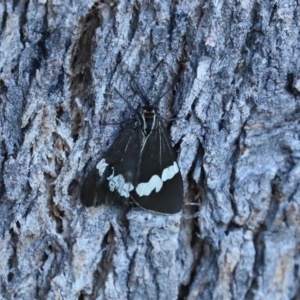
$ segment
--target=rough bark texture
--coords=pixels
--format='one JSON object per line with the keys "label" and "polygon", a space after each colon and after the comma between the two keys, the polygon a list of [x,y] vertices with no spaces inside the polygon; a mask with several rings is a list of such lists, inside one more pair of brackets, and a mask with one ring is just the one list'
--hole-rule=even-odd
{"label": "rough bark texture", "polygon": [[[281,299],[300,299],[299,269],[300,141],[300,94],[299,3],[295,0],[259,0],[221,1],[187,0],[125,1],[5,0],[0,2],[0,127],[1,131],[0,166],[0,233],[0,292],[3,299]],[[115,91],[115,87],[137,107],[138,101],[131,88],[128,72],[134,75],[152,98],[168,86],[173,87],[160,103],[160,113],[167,119],[178,117],[169,127],[184,180],[186,204],[182,214],[171,216],[158,215],[135,208],[130,209],[104,206],[86,209],[79,201],[80,186],[84,178],[118,134],[119,126],[100,126],[101,123],[119,122],[131,116],[130,109]]]}

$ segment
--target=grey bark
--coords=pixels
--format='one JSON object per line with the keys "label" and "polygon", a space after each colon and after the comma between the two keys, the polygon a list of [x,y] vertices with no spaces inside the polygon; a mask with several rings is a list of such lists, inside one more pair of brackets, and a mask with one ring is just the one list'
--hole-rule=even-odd
{"label": "grey bark", "polygon": [[[299,20],[300,6],[296,0],[187,1],[121,1],[7,0],[0,3],[0,120],[1,128],[0,169],[1,213],[0,222],[0,291],[2,299],[293,299],[300,299],[299,272],[300,130]],[[128,72],[134,75],[150,97],[155,97],[167,87],[173,87],[160,102],[160,114],[167,119],[178,117],[170,126],[170,134],[178,154],[178,162],[184,179],[185,205],[182,215],[164,216],[140,210],[105,206],[86,209],[79,203],[80,186],[84,177],[100,158],[119,132],[119,126],[100,126],[101,123],[119,122],[130,117],[131,111],[114,89],[115,88],[135,106],[139,103],[131,88]]]}

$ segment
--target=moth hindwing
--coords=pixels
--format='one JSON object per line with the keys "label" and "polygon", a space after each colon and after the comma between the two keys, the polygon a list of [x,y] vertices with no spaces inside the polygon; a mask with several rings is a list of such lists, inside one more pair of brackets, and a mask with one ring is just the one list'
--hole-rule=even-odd
{"label": "moth hindwing", "polygon": [[141,98],[144,105],[140,110],[136,110],[136,118],[127,124],[103,157],[97,164],[84,181],[81,192],[81,200],[84,205],[89,206],[94,206],[102,204],[124,205],[129,203],[131,199],[140,207],[147,210],[165,214],[174,214],[181,211],[183,202],[183,188],[182,179],[168,133],[162,123],[156,105],[151,105],[149,99],[142,94]]}

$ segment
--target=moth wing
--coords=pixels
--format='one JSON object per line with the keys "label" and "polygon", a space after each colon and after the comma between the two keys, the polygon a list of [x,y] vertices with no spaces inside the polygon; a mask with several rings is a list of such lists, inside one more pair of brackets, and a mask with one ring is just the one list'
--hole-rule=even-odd
{"label": "moth wing", "polygon": [[85,179],[81,188],[81,193],[80,197],[82,204],[83,204],[88,207],[93,206],[99,205],[104,203],[105,195],[109,192],[108,187],[106,184],[104,176],[99,176],[99,171],[95,168],[94,167]]}
{"label": "moth wing", "polygon": [[123,205],[128,203],[130,199],[130,195],[129,193],[137,183],[138,169],[142,136],[141,131],[129,124],[119,135],[103,157],[96,166],[89,174],[84,181],[81,192],[81,201],[86,206],[95,206],[103,204]]}
{"label": "moth wing", "polygon": [[140,170],[138,182],[136,188],[132,193],[132,197],[137,204],[144,209],[166,214],[173,214],[181,211],[183,203],[183,186],[181,174],[176,161],[174,151],[165,128],[161,125],[160,125],[150,133],[142,147],[142,151],[140,165]]}

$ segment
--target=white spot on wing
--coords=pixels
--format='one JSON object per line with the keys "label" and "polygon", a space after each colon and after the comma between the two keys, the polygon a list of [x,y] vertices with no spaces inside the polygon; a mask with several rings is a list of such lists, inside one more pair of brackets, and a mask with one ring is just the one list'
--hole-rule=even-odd
{"label": "white spot on wing", "polygon": [[157,175],[153,175],[148,182],[139,183],[136,188],[136,192],[140,197],[144,196],[148,196],[154,189],[157,193],[158,192],[160,191],[162,187],[164,182],[173,178],[179,171],[178,165],[175,161],[172,165],[168,167],[163,170],[161,178]]}
{"label": "white spot on wing", "polygon": [[178,166],[176,162],[174,162],[172,166],[168,166],[170,167],[164,169],[162,173],[162,181],[164,182],[168,180],[173,178],[175,174],[179,172],[179,170]]}
{"label": "white spot on wing", "polygon": [[136,188],[136,193],[140,196],[147,196],[154,190],[157,192],[159,192],[162,187],[163,183],[159,176],[157,175],[153,175],[149,181],[145,183],[139,183]]}
{"label": "white spot on wing", "polygon": [[[161,178],[157,175],[153,175],[148,182],[139,183],[136,188],[136,193],[140,196],[148,196],[155,189],[156,193],[160,191],[162,187],[164,182],[173,178],[179,171],[178,165],[175,161],[172,165],[164,169],[162,173]],[[113,172],[107,179],[109,182],[109,188],[112,192],[116,190],[120,195],[124,197],[129,198],[129,194],[134,188],[131,182],[126,183],[124,178],[121,174],[114,176],[114,168],[112,168]],[[99,162],[96,167],[99,171],[100,176],[104,175],[105,170],[108,165],[103,157]]]}
{"label": "white spot on wing", "polygon": [[126,183],[124,177],[120,174],[116,176],[114,176],[114,170],[112,175],[111,175],[107,178],[109,181],[109,187],[110,191],[112,191],[117,190],[120,195],[124,197],[129,198],[129,192],[133,190],[134,188],[134,186],[130,183]]}
{"label": "white spot on wing", "polygon": [[[117,190],[120,195],[124,197],[129,198],[129,192],[133,190],[134,186],[130,183],[126,183],[124,177],[121,175],[114,176],[114,168],[112,168],[113,172],[107,179],[109,182],[109,187],[110,191],[112,191]],[[104,174],[106,167],[109,166],[106,162],[107,161],[103,158],[99,162],[96,167],[99,171],[100,177]]]}
{"label": "white spot on wing", "polygon": [[100,176],[102,176],[105,170],[108,165],[106,162],[107,161],[103,158],[104,159],[101,159],[99,163],[98,163],[96,167],[99,171]]}

